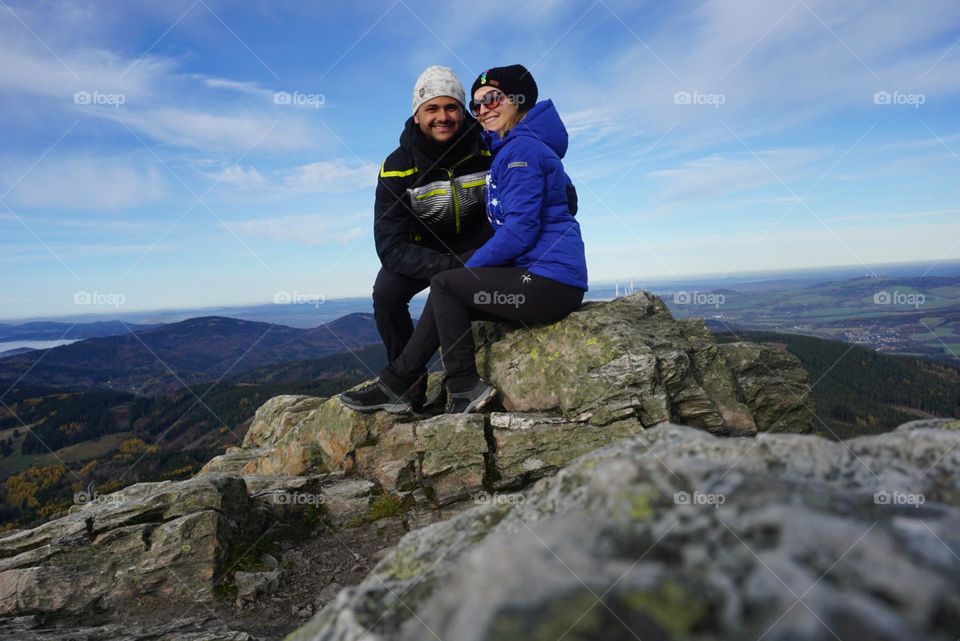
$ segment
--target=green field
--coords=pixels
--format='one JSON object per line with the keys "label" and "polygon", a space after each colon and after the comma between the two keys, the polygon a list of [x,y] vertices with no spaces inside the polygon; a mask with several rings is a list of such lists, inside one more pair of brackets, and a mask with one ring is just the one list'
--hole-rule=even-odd
{"label": "green field", "polygon": [[[104,456],[116,450],[120,443],[134,436],[133,432],[119,432],[121,433],[107,434],[95,439],[64,447],[52,453],[23,455],[18,454],[0,459],[0,477],[5,477],[25,469],[31,466],[46,466],[61,463],[68,464]],[[23,434],[26,430],[21,429],[20,444],[23,439]],[[7,430],[3,432],[11,432],[14,430]],[[16,448],[14,452],[20,452]]]}

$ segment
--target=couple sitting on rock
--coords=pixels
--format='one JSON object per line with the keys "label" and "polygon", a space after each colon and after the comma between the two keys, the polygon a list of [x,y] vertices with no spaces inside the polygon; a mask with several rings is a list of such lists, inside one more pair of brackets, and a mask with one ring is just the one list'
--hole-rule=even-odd
{"label": "couple sitting on rock", "polygon": [[[421,410],[426,402],[427,364],[439,346],[445,371],[448,413],[479,412],[496,394],[496,389],[478,376],[471,320],[485,320],[539,323],[556,322],[580,307],[588,283],[584,247],[576,214],[576,194],[561,162],[568,145],[568,134],[551,100],[537,101],[538,88],[531,74],[521,64],[485,70],[472,84],[469,116],[463,86],[451,68],[431,66],[420,75],[413,90],[413,116],[407,120],[398,148],[383,162],[376,192],[374,236],[382,266],[373,288],[374,316],[390,362],[374,383],[339,395],[344,405],[358,411],[386,410],[397,414]],[[431,291],[415,330],[408,309],[410,299],[429,285]]]}

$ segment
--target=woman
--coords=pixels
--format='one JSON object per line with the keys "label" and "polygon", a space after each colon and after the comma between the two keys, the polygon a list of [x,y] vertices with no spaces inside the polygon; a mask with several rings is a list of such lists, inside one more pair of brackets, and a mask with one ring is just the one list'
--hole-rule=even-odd
{"label": "woman", "polygon": [[484,129],[483,139],[493,155],[486,191],[487,215],[495,234],[467,260],[464,268],[445,271],[431,278],[431,290],[423,315],[401,356],[382,371],[378,381],[361,389],[340,394],[343,405],[359,411],[385,410],[400,413],[408,412],[420,373],[439,344],[446,373],[447,413],[467,413],[481,410],[496,394],[496,390],[477,375],[471,320],[495,320],[534,323],[556,322],[580,307],[587,285],[587,272],[580,228],[569,208],[567,190],[569,183],[561,161],[568,144],[567,132],[551,100],[537,102],[538,87],[529,72],[520,64],[486,70],[473,82],[471,107]]}

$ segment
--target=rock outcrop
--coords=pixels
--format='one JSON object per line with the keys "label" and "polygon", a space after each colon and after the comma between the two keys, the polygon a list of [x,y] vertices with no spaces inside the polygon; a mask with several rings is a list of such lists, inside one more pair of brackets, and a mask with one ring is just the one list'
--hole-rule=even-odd
{"label": "rock outcrop", "polygon": [[836,442],[808,435],[763,434],[754,439],[725,439],[688,427],[664,424],[580,457],[552,478],[543,479],[523,494],[493,496],[483,504],[447,521],[409,533],[360,585],[349,588],[287,641],[335,641],[442,638],[446,641],[532,641],[562,638],[735,640],[954,640],[960,625],[960,436],[958,422],[931,421],[905,425],[892,433]]}
{"label": "rock outcrop", "polygon": [[554,471],[584,453],[667,420],[690,425],[718,434],[747,435],[763,432],[810,432],[814,418],[810,381],[798,360],[785,351],[749,342],[717,345],[701,320],[675,320],[659,298],[643,292],[606,303],[588,303],[559,323],[528,328],[506,324],[476,323],[480,372],[497,387],[504,412],[464,418],[441,415],[424,421],[382,413],[360,414],[346,408],[337,400],[297,396],[279,396],[260,407],[241,448],[234,448],[209,463],[203,472],[231,470],[241,474],[296,475],[333,471],[352,472],[377,483],[384,491],[406,496],[420,493],[436,505],[461,500],[479,491],[519,487]]}
{"label": "rock outcrop", "polygon": [[265,526],[264,514],[256,509],[242,480],[228,475],[209,475],[179,482],[141,483],[93,500],[67,516],[29,530],[0,538],[0,611],[10,614],[75,613],[95,608],[149,608],[156,604],[209,599],[233,549],[249,537],[257,535]]}

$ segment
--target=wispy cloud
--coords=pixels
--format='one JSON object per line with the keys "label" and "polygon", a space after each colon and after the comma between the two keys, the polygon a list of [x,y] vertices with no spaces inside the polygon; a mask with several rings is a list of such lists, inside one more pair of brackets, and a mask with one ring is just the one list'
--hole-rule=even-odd
{"label": "wispy cloud", "polygon": [[863,213],[832,217],[826,220],[830,223],[867,220],[871,221],[890,220],[909,219],[928,218],[948,216],[955,218],[957,214],[960,214],[960,209],[943,209],[937,210],[891,213]]}
{"label": "wispy cloud", "polygon": [[227,167],[217,174],[210,177],[224,187],[241,191],[262,190],[268,186],[268,182],[259,172],[255,167],[251,166],[244,167],[238,164]]}
{"label": "wispy cloud", "polygon": [[[8,197],[16,205],[33,208],[54,208],[61,211],[118,211],[158,200],[168,192],[161,170],[153,164],[132,158],[110,157],[79,154],[45,159],[22,176]],[[3,172],[4,182],[9,183],[16,180],[26,163],[7,158]]]}
{"label": "wispy cloud", "polygon": [[234,191],[253,192],[264,198],[275,199],[312,193],[344,193],[362,190],[369,191],[376,185],[376,179],[379,168],[373,164],[340,159],[303,164],[287,169],[279,169],[265,176],[253,165],[246,166],[238,164],[231,165],[212,173],[207,170],[206,175],[220,186]]}
{"label": "wispy cloud", "polygon": [[371,226],[358,224],[362,219],[373,220],[369,214],[350,215],[339,217],[334,214],[308,214],[254,219],[243,221],[226,223],[221,226],[241,236],[302,245],[324,245],[336,243],[347,243],[368,232]]}
{"label": "wispy cloud", "polygon": [[60,113],[75,118],[97,118],[126,125],[150,142],[184,148],[216,151],[247,150],[254,145],[265,150],[290,150],[316,148],[329,140],[327,132],[310,118],[316,115],[316,110],[275,103],[272,91],[246,81],[184,73],[179,69],[183,61],[157,56],[147,56],[138,61],[103,49],[79,49],[61,52],[56,59],[39,46],[27,46],[15,40],[0,40],[0,90],[13,107],[22,104],[42,113]]}
{"label": "wispy cloud", "polygon": [[328,192],[353,191],[359,189],[369,189],[376,185],[378,170],[378,166],[374,164],[365,164],[351,163],[341,160],[310,163],[298,167],[285,177],[284,184],[289,187],[305,191]]}
{"label": "wispy cloud", "polygon": [[664,200],[681,201],[728,195],[790,180],[794,171],[807,166],[828,156],[832,151],[828,148],[799,148],[795,149],[769,150],[759,152],[756,157],[751,154],[717,154],[688,162],[677,168],[659,170],[651,172],[650,176],[664,181],[667,185],[661,195]]}

